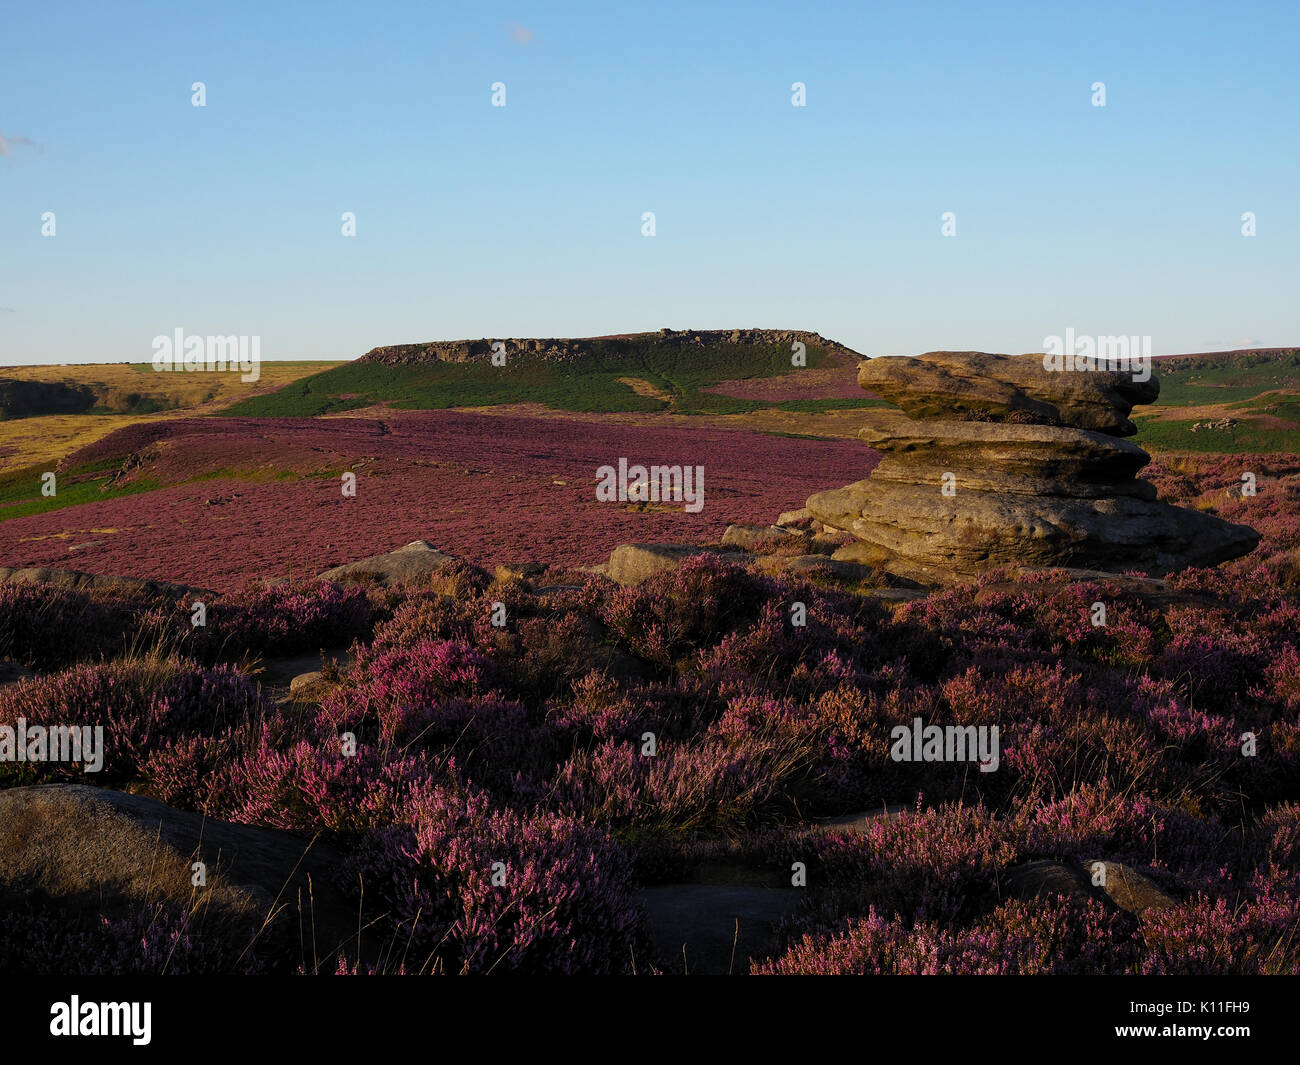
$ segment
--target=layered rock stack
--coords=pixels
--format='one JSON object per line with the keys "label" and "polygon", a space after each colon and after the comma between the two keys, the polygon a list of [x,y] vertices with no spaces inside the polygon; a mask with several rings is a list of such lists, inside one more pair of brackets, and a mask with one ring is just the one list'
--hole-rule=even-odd
{"label": "layered rock stack", "polygon": [[806,506],[817,520],[858,537],[845,556],[880,566],[901,577],[929,585],[956,583],[995,566],[1017,570],[1062,567],[1117,573],[1135,569],[1156,577],[1189,566],[1213,565],[1250,552],[1260,540],[1254,529],[1158,501],[1154,486],[1136,476],[1151,456],[1123,438],[1137,431],[1129,416],[1134,405],[1153,403],[1159,395],[1158,379],[1122,370],[1048,370],[1039,355],[1009,356],[974,352],[935,352],[912,358],[876,358],[861,365],[858,383],[901,409],[873,411],[858,436],[885,456],[866,480],[811,496]]}

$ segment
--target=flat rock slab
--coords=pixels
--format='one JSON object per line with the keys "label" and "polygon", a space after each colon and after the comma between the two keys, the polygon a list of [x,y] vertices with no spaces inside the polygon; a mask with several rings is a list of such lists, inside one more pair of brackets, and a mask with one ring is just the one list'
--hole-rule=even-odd
{"label": "flat rock slab", "polygon": [[1046,425],[928,419],[914,419],[894,410],[864,411],[864,423],[857,436],[874,449],[893,455],[907,455],[910,464],[932,467],[951,463],[970,469],[994,468],[1003,471],[1061,478],[1084,475],[1109,479],[1129,478],[1151,461],[1148,453],[1137,445],[1100,432],[1085,429]]}
{"label": "flat rock slab", "polygon": [[799,889],[743,884],[676,884],[645,888],[639,893],[657,966],[664,972],[719,975],[748,973],[751,958],[768,956],[776,947],[775,929],[780,920],[794,911],[800,902]]}
{"label": "flat rock slab", "polygon": [[1136,426],[1128,417],[1134,405],[1154,403],[1160,392],[1156,376],[1138,382],[1132,372],[1109,370],[1046,370],[1041,354],[1014,356],[980,352],[931,352],[915,357],[878,357],[860,365],[858,383],[916,418],[967,417],[978,419],[1017,420],[1043,425],[1067,425],[1122,436],[1135,434]]}
{"label": "flat rock slab", "polygon": [[[207,819],[200,814],[177,810],[150,798],[95,787],[59,784],[0,790],[0,900],[20,901],[33,895],[73,917],[124,912],[129,903],[167,902],[184,909],[201,909],[241,950],[272,910],[284,909],[280,917],[296,946],[300,927],[307,945],[301,961],[313,966],[313,928],[316,953],[325,964],[336,946],[356,943],[356,918],[332,882],[341,857],[326,845],[274,830]],[[207,864],[207,886],[193,887],[191,865],[196,859]]]}
{"label": "flat rock slab", "polygon": [[265,659],[263,664],[261,678],[267,684],[279,686],[291,684],[293,680],[301,675],[320,671],[325,662],[330,662],[342,669],[347,668],[349,651],[347,647],[338,647],[320,652]]}
{"label": "flat rock slab", "polygon": [[[1131,497],[1084,499],[958,490],[956,496],[944,496],[932,486],[870,481],[809,499],[812,509],[824,506],[826,515],[844,523],[856,537],[882,550],[888,571],[922,583],[943,584],[962,582],[989,568],[1037,569],[1061,566],[1112,571],[1135,570],[1156,577],[1191,566],[1212,566],[1250,552],[1260,542],[1257,531],[1202,512]],[[841,510],[845,506],[860,506],[857,518]]]}
{"label": "flat rock slab", "polygon": [[426,541],[418,540],[394,551],[334,567],[318,575],[318,579],[342,583],[369,581],[388,587],[399,585],[419,585],[427,583],[429,578],[443,574],[460,564],[460,560],[435,548]]}

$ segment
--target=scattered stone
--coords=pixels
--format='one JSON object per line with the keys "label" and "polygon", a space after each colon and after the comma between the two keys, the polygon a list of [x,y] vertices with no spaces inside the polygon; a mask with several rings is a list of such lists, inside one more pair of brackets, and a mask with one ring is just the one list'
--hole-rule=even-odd
{"label": "scattered stone", "polygon": [[304,703],[319,703],[336,685],[325,677],[323,673],[318,671],[299,674],[291,679],[289,687],[289,695],[293,701]]}
{"label": "scattered stone", "polygon": [[844,546],[845,534],[839,530],[831,533],[818,532],[813,534],[807,544],[807,553],[833,556],[835,552]]}
{"label": "scattered stone", "polygon": [[1050,894],[1059,894],[1070,898],[1091,899],[1104,903],[1109,901],[1108,896],[1099,888],[1095,886],[1081,864],[1063,862],[1049,859],[1025,862],[1007,869],[1000,878],[1000,886],[1004,895],[1027,902]]}
{"label": "scattered stone", "polygon": [[439,550],[424,540],[418,540],[394,551],[334,567],[318,575],[317,579],[343,583],[362,581],[373,581],[385,587],[426,583],[430,577],[443,574],[460,564],[460,559]]}
{"label": "scattered stone", "polygon": [[832,560],[851,562],[868,566],[879,566],[887,555],[882,549],[862,541],[854,541],[853,543],[839,547],[831,555]]}
{"label": "scattered stone", "polygon": [[505,563],[497,565],[495,569],[495,577],[499,580],[514,580],[527,582],[545,572],[547,568],[546,564],[531,561],[512,563]]}
{"label": "scattered stone", "polygon": [[1177,901],[1160,888],[1148,878],[1125,864],[1097,859],[1089,859],[1083,863],[1084,870],[1092,874],[1097,864],[1104,865],[1105,884],[1101,888],[1115,905],[1139,917],[1149,910],[1156,910],[1177,905]]}
{"label": "scattered stone", "polygon": [[323,674],[318,671],[296,675],[290,682],[290,689],[291,693],[297,693],[311,686],[322,683],[324,680]]}
{"label": "scattered stone", "polygon": [[760,571],[770,574],[783,573],[806,576],[810,578],[826,578],[855,583],[874,578],[877,572],[870,567],[856,562],[835,559],[830,556],[817,554],[813,555],[786,556],[774,555],[757,557],[754,561]]}

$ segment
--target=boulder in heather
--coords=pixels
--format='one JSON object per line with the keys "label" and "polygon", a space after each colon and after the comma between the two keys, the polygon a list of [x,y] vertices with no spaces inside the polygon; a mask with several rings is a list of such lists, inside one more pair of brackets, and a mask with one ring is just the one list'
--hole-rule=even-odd
{"label": "boulder in heather", "polygon": [[394,551],[334,567],[318,575],[318,579],[344,583],[363,581],[372,581],[386,587],[424,584],[432,577],[445,574],[461,563],[455,556],[442,552],[424,540],[418,540]]}
{"label": "boulder in heather", "polygon": [[690,557],[701,554],[709,555],[730,562],[748,562],[750,556],[736,552],[726,552],[689,545],[641,543],[620,545],[612,553],[604,571],[609,578],[620,584],[627,585],[637,584],[656,573],[678,569]]}

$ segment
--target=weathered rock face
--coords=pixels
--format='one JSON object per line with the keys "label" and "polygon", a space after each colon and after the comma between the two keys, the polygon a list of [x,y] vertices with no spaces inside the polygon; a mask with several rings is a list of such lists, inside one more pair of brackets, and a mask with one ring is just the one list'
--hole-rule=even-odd
{"label": "weathered rock face", "polygon": [[1132,373],[1117,371],[1056,372],[1045,369],[1041,355],[1013,356],[976,352],[933,352],[911,358],[876,358],[861,364],[858,383],[915,417],[962,417],[971,420],[1011,421],[1045,425],[1065,425],[1123,436],[1132,435],[1137,429],[1128,417],[1134,405],[1153,403],[1160,392],[1157,378],[1137,382]]}
{"label": "weathered rock face", "polygon": [[1135,430],[1128,416],[1134,404],[1153,402],[1159,391],[1157,380],[1135,381],[1130,373],[1044,370],[1041,357],[939,352],[914,358],[880,358],[863,365],[858,381],[907,411],[873,411],[858,436],[885,455],[867,479],[810,497],[807,507],[817,521],[854,534],[865,545],[857,555],[903,577],[929,584],[951,584],[993,567],[1020,569],[1070,567],[1109,572],[1136,570],[1157,576],[1189,566],[1213,565],[1250,552],[1260,540],[1254,529],[1157,501],[1155,487],[1135,475],[1151,460],[1146,451],[1118,438]]}

